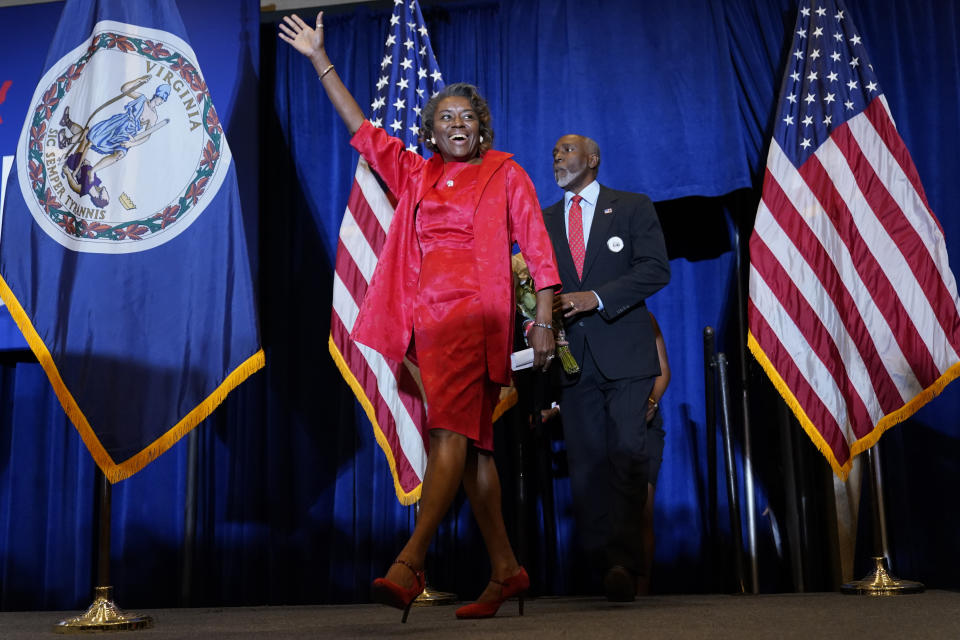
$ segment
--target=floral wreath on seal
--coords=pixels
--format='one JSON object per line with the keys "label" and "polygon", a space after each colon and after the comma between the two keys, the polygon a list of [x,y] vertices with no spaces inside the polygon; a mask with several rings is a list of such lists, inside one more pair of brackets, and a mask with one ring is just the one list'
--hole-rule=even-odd
{"label": "floral wreath on seal", "polygon": [[[163,43],[110,32],[96,34],[84,54],[47,88],[33,116],[29,136],[29,177],[34,194],[49,217],[68,234],[78,238],[117,240],[139,240],[174,223],[196,205],[216,170],[223,141],[223,132],[207,86],[197,68],[181,54],[167,50]],[[203,129],[209,138],[204,146],[198,167],[192,179],[176,202],[169,205],[145,218],[116,225],[109,225],[81,218],[66,210],[46,185],[47,171],[43,158],[43,138],[47,131],[47,123],[56,111],[60,102],[93,56],[99,50],[117,49],[124,52],[136,52],[145,58],[169,64],[196,94],[197,103],[202,105]]]}

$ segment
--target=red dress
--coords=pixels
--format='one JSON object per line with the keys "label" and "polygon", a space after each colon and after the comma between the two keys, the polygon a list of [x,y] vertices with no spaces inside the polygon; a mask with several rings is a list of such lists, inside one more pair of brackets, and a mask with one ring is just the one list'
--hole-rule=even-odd
{"label": "red dress", "polygon": [[425,194],[417,213],[416,229],[422,256],[419,292],[414,314],[414,330],[416,350],[427,400],[427,414],[429,429],[440,428],[461,433],[476,443],[479,448],[492,451],[492,413],[499,395],[499,386],[490,381],[485,360],[485,342],[482,303],[474,253],[473,204],[479,166],[466,163],[448,163],[449,175],[455,175],[454,186],[448,186],[445,178]]}
{"label": "red dress", "polygon": [[449,189],[443,161],[437,154],[428,160],[404,149],[403,143],[365,121],[351,141],[398,199],[386,239],[351,334],[353,339],[374,349],[386,358],[400,362],[414,343],[426,395],[428,428],[442,428],[462,433],[483,449],[492,449],[492,413],[501,385],[510,383],[509,354],[512,345],[515,310],[511,266],[511,245],[517,241],[539,287],[554,287],[560,283],[552,247],[531,180],[506,152],[486,151],[479,166],[464,163]]}

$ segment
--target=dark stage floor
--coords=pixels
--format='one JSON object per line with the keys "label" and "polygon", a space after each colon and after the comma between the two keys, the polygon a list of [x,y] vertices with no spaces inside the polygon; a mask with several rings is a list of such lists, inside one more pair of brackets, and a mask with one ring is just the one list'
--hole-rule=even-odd
{"label": "dark stage floor", "polygon": [[[556,638],[836,638],[960,638],[960,592],[930,591],[922,594],[891,597],[845,596],[837,593],[791,594],[751,596],[706,595],[649,597],[630,604],[611,604],[599,598],[541,598],[526,602],[525,617],[518,617],[516,602],[508,602],[497,618],[477,621],[457,621],[452,606],[414,607],[407,624],[401,626],[399,611],[375,605],[270,607],[140,610],[154,617],[154,628],[120,633],[122,637],[153,638],[343,638]],[[13,640],[55,637],[51,629],[56,622],[75,613],[45,612],[0,612],[0,639]]]}

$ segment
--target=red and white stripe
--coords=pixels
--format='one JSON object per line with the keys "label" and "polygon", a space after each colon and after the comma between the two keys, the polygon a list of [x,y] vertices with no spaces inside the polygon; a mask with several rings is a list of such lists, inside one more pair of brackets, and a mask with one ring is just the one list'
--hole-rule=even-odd
{"label": "red and white stripe", "polygon": [[881,95],[863,111],[835,129],[825,143],[799,168],[795,167],[775,140],[771,142],[761,201],[750,245],[751,257],[749,317],[752,349],[839,475],[845,475],[852,457],[874,443],[884,429],[908,417],[957,375],[960,346],[960,321],[956,283],[949,266],[942,230],[928,204],[916,170]]}
{"label": "red and white stripe", "polygon": [[425,420],[424,404],[417,383],[406,366],[386,360],[378,352],[352,341],[349,337],[381,251],[394,211],[394,206],[365,161],[360,158],[348,203],[340,229],[333,288],[333,305],[331,321],[331,352],[345,377],[350,383],[373,425],[377,439],[389,461],[398,498],[404,504],[410,504],[417,499],[426,464],[426,453],[422,430]]}

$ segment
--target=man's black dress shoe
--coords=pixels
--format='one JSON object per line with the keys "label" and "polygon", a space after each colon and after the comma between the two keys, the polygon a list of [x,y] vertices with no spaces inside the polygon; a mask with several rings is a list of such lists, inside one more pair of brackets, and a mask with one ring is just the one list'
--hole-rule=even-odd
{"label": "man's black dress shoe", "polygon": [[607,600],[611,602],[631,602],[635,600],[636,588],[636,582],[632,573],[624,567],[619,565],[615,565],[608,570],[604,579],[604,587]]}

